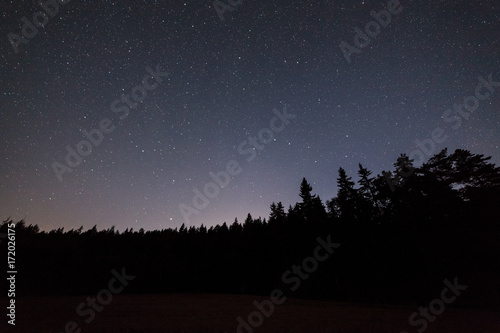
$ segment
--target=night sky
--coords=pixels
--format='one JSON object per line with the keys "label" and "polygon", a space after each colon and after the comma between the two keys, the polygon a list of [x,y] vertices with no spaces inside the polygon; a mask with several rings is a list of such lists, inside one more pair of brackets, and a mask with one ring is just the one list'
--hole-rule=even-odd
{"label": "night sky", "polygon": [[[492,162],[500,166],[500,82],[500,42],[500,5],[498,0],[414,1],[331,1],[203,1],[68,1],[35,16],[39,23],[38,32],[31,29],[33,14],[44,10],[35,1],[1,1],[0,83],[0,218],[24,219],[46,230],[63,227],[106,229],[114,225],[120,232],[128,228],[151,230],[190,225],[232,223],[236,216],[242,223],[247,213],[268,218],[270,203],[281,201],[286,207],[299,201],[299,185],[304,176],[324,201],[335,197],[339,166],[355,179],[359,162],[375,174],[391,169],[400,153],[411,154],[417,147],[415,140],[426,142],[436,133],[433,154],[448,146],[450,152],[460,148],[492,157]],[[393,11],[389,24],[387,16],[379,16],[380,24],[370,24],[372,11],[383,11],[385,5]],[[208,203],[198,200],[197,215],[192,198],[210,182]],[[189,218],[183,218],[180,207],[189,207]],[[494,81],[487,87],[479,85],[482,79]],[[209,173],[219,174],[220,188]],[[214,5],[220,10],[227,5],[221,20]],[[228,167],[233,174],[228,181],[225,177]],[[70,165],[64,159],[71,150]]]}

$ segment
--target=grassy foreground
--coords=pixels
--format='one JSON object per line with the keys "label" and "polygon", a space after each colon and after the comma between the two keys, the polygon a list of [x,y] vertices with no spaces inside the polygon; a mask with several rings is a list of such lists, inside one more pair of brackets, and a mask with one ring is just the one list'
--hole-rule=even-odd
{"label": "grassy foreground", "polygon": [[[195,333],[237,332],[237,316],[245,318],[257,308],[251,303],[255,300],[261,301],[269,298],[240,295],[216,295],[206,294],[196,295],[175,294],[171,295],[116,295],[110,303],[100,312],[95,312],[95,317],[89,324],[84,322],[89,316],[79,316],[75,311],[80,303],[84,302],[87,296],[49,297],[19,297],[16,301],[17,305],[16,326],[8,325],[8,332],[66,333],[65,326],[67,322],[74,321],[83,332],[130,333],[148,332],[177,333]],[[275,307],[273,314],[262,323],[254,332],[292,333],[313,332],[335,333],[402,332],[417,332],[417,328],[409,325],[408,318],[419,307],[351,304],[287,299],[285,303]],[[446,308],[424,331],[428,333],[439,332],[500,332],[500,317],[498,311],[488,310],[475,310]],[[67,332],[80,332],[76,329]],[[240,333],[249,333],[246,329]]]}

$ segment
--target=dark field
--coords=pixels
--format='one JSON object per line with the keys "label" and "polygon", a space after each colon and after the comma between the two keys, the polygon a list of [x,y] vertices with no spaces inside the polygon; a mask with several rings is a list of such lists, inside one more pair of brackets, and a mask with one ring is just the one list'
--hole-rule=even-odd
{"label": "dark field", "polygon": [[[237,317],[247,318],[250,313],[256,309],[252,303],[255,300],[262,301],[269,298],[251,296],[203,294],[199,295],[175,294],[171,295],[118,295],[100,312],[96,312],[95,319],[88,324],[84,322],[85,317],[76,315],[76,307],[88,296],[54,297],[18,297],[17,302],[17,318],[15,328],[9,327],[8,331],[22,332],[53,333],[65,332],[64,328],[67,322],[75,321],[82,332],[130,333],[149,332],[160,333],[237,332]],[[409,333],[417,332],[417,326],[411,327],[407,320],[413,312],[418,310],[418,306],[407,306],[367,305],[287,299],[284,304],[276,306],[273,313],[253,332],[297,332],[352,333],[385,332],[398,333],[405,331]],[[467,332],[500,332],[500,320],[499,311],[485,310],[455,309],[447,307],[424,332],[448,332],[452,333]],[[249,333],[244,328],[240,332]]]}

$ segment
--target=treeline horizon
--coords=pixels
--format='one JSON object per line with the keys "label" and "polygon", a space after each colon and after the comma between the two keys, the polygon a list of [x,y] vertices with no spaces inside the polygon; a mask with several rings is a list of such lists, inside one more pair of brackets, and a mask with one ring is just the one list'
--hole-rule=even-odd
{"label": "treeline horizon", "polygon": [[[208,228],[204,225],[147,231],[128,229],[120,233],[113,227],[98,232],[97,225],[84,232],[82,227],[65,231],[63,227],[47,232],[23,220],[15,223],[19,295],[91,294],[102,288],[109,279],[111,270],[125,268],[128,273],[137,277],[127,288],[126,293],[169,293],[173,292],[246,294],[267,295],[275,288],[288,289],[281,276],[294,264],[300,265],[303,259],[312,255],[318,237],[331,237],[332,241],[341,245],[327,261],[319,263],[317,270],[309,275],[289,297],[346,301],[386,303],[425,303],[438,296],[444,279],[458,278],[460,282],[470,286],[457,303],[474,306],[500,306],[500,270],[497,263],[500,253],[500,168],[489,162],[491,158],[460,149],[450,154],[445,148],[418,167],[403,153],[394,164],[395,169],[372,177],[372,172],[359,163],[356,182],[340,167],[338,171],[337,195],[324,203],[304,177],[299,188],[300,201],[285,208],[281,202],[271,202],[268,218],[255,218],[249,213],[243,222],[222,223]],[[0,233],[7,233],[7,224],[14,222],[8,217],[0,226]]]}

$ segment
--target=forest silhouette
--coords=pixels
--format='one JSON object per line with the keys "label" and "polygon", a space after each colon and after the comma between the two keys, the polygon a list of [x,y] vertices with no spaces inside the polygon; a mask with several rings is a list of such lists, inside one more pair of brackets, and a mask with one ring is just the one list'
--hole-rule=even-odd
{"label": "forest silhouette", "polygon": [[[446,148],[418,167],[412,161],[403,153],[394,164],[394,170],[375,176],[360,163],[356,181],[341,168],[337,172],[338,195],[324,203],[304,177],[299,190],[301,201],[286,208],[279,202],[270,204],[270,215],[266,218],[253,218],[250,213],[243,222],[224,223],[208,228],[203,225],[150,231],[127,229],[120,233],[113,227],[98,232],[97,225],[85,232],[82,227],[66,231],[62,228],[47,232],[23,220],[16,223],[17,295],[68,295],[93,294],[107,284],[111,270],[125,268],[127,273],[136,277],[123,293],[212,293],[266,295],[273,289],[283,288],[282,274],[294,264],[299,264],[317,245],[317,237],[329,237],[341,246],[306,279],[296,291],[288,293],[288,297],[356,302],[381,303],[425,303],[439,295],[443,280],[456,278],[470,287],[458,300],[461,306],[498,306],[500,298],[499,242],[500,230],[500,168],[489,162],[491,158],[459,149],[450,155]],[[0,227],[0,233],[7,233],[7,225],[13,221],[8,217]]]}

